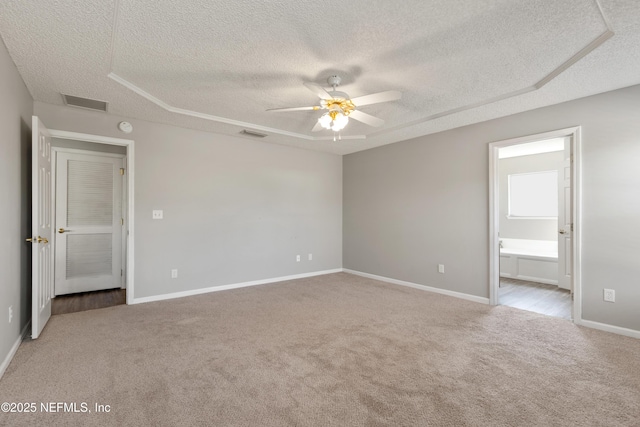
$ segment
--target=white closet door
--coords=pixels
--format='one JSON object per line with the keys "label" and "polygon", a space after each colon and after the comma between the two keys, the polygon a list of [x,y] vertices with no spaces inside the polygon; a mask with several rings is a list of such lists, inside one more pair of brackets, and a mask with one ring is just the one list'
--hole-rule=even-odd
{"label": "white closet door", "polygon": [[58,152],[56,158],[56,212],[55,291],[56,295],[116,288],[121,287],[124,279],[122,261],[122,178],[120,170],[123,166],[123,158],[101,153],[85,154]]}

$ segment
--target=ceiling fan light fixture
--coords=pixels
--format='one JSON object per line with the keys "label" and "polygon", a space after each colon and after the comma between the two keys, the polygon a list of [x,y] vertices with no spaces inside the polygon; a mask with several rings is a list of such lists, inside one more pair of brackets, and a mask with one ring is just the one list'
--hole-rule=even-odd
{"label": "ceiling fan light fixture", "polygon": [[330,111],[322,115],[318,120],[319,123],[323,128],[333,130],[334,132],[338,132],[342,130],[347,124],[349,120],[347,115],[337,106],[331,106]]}
{"label": "ceiling fan light fixture", "polygon": [[326,129],[330,129],[331,128],[333,119],[331,117],[329,113],[324,113],[318,120],[319,124],[324,128]]}
{"label": "ceiling fan light fixture", "polygon": [[311,130],[313,132],[317,132],[323,129],[334,131],[334,141],[336,136],[340,139],[339,132],[345,128],[349,122],[349,117],[370,126],[378,127],[384,124],[383,120],[360,111],[356,109],[356,104],[359,106],[391,101],[396,100],[401,98],[401,93],[397,91],[390,91],[375,93],[354,98],[350,98],[348,94],[337,90],[337,86],[341,83],[340,77],[336,75],[332,75],[326,80],[333,90],[326,91],[322,86],[309,82],[303,83],[307,88],[320,98],[319,105],[308,107],[278,108],[266,110],[271,111],[287,112],[291,111],[328,110],[318,118],[317,122]]}
{"label": "ceiling fan light fixture", "polygon": [[349,120],[349,118],[345,115],[341,113],[337,113],[333,121],[331,128],[334,132],[337,132],[343,129],[347,124]]}

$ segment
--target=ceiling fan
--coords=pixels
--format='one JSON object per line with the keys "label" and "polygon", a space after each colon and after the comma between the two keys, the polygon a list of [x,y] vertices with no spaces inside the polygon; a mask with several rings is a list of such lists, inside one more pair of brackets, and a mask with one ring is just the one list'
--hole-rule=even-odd
{"label": "ceiling fan", "polygon": [[320,105],[305,107],[301,107],[270,109],[266,111],[281,112],[314,110],[329,110],[318,119],[318,121],[311,131],[316,132],[325,129],[332,130],[337,133],[343,129],[351,118],[371,126],[378,127],[384,124],[383,120],[356,109],[362,106],[378,103],[397,100],[401,98],[402,93],[398,91],[386,91],[354,98],[350,98],[347,93],[335,90],[341,82],[341,78],[335,74],[327,78],[328,83],[333,89],[328,91],[318,84],[305,82],[304,85],[320,98]]}

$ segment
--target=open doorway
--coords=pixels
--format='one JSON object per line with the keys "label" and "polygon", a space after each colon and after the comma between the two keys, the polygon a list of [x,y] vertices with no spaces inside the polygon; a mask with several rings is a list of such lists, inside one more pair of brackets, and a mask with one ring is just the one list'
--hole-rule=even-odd
{"label": "open doorway", "polygon": [[51,141],[52,147],[52,159],[54,230],[54,298],[52,302],[52,314],[62,314],[122,304],[126,302],[126,233],[127,227],[126,202],[126,162],[127,146],[104,144],[52,137]]}
{"label": "open doorway", "polygon": [[[134,250],[133,213],[133,169],[134,141],[100,136],[48,129],[36,115],[32,117],[32,235],[26,239],[34,245],[32,253],[32,315],[31,322],[32,338],[37,339],[52,314],[52,302],[58,294],[54,280],[55,270],[73,270],[71,275],[77,278],[105,273],[107,263],[112,274],[118,281],[108,287],[127,290],[126,302],[130,303],[133,299],[134,270],[133,257]],[[55,140],[60,140],[61,145],[70,144],[73,140],[77,144],[89,144],[80,148],[64,147],[68,153],[78,149],[71,158],[78,162],[73,168],[65,168],[66,173],[74,175],[67,180],[65,192],[72,181],[85,193],[97,192],[96,181],[91,176],[107,171],[103,166],[96,166],[95,162],[86,162],[88,158],[95,159],[97,152],[87,148],[92,144],[100,147],[101,157],[110,157],[104,152],[110,145],[112,150],[120,150],[124,147],[125,153],[112,153],[111,169],[114,165],[125,166],[117,169],[124,178],[111,188],[111,203],[121,205],[117,213],[121,216],[116,222],[113,212],[108,215],[112,224],[110,238],[98,237],[104,245],[87,241],[87,235],[110,234],[97,228],[81,229],[78,219],[96,214],[90,210],[104,201],[104,196],[97,205],[86,198],[74,201],[79,205],[73,207],[78,237],[73,244],[81,243],[69,251],[71,245],[67,240],[66,249],[62,253],[68,258],[56,265],[55,248],[60,239],[59,235],[71,235],[68,225],[68,205],[65,213],[56,218],[56,209],[58,205],[56,186],[56,157]],[[116,266],[95,254],[112,245],[122,245],[116,256]],[[68,283],[67,291],[77,291],[78,283]],[[78,261],[69,263],[70,255]],[[64,225],[57,224],[60,219]]]}
{"label": "open doorway", "polygon": [[565,158],[570,158],[569,136],[502,147],[498,149],[499,222],[500,274],[498,304],[567,319],[571,319],[571,297],[570,280],[561,280],[560,275],[559,255],[564,246],[559,246],[559,218],[565,214],[559,211],[566,206],[570,209],[570,203],[565,203],[564,196],[570,197],[570,186],[566,193],[559,188],[563,184],[559,180],[563,175]]}
{"label": "open doorway", "polygon": [[579,127],[490,144],[490,257],[490,300],[493,305],[505,305],[566,319],[579,318],[580,312],[579,278],[575,275],[579,233],[579,188],[575,185],[579,182],[576,158],[579,153]]}

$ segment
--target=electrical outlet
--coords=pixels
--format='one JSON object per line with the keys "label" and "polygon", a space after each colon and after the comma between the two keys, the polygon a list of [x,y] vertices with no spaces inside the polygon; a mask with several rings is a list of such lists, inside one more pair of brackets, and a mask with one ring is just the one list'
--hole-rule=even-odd
{"label": "electrical outlet", "polygon": [[171,278],[174,279],[178,277],[178,270],[176,269],[172,269],[171,272]]}
{"label": "electrical outlet", "polygon": [[163,219],[163,210],[153,210],[152,213],[152,219]]}
{"label": "electrical outlet", "polygon": [[301,257],[302,256],[298,255],[296,257],[296,262],[300,262],[301,261]]}
{"label": "electrical outlet", "polygon": [[310,262],[313,258],[312,254],[310,252],[308,255],[308,259]]}
{"label": "electrical outlet", "polygon": [[609,302],[615,302],[615,290],[609,289],[604,289],[604,293],[603,297],[604,301]]}
{"label": "electrical outlet", "polygon": [[8,318],[10,324],[12,322],[13,314],[13,310],[12,306],[9,306],[8,311]]}
{"label": "electrical outlet", "polygon": [[438,271],[439,273],[444,274],[445,270],[444,272],[444,264],[438,264]]}

